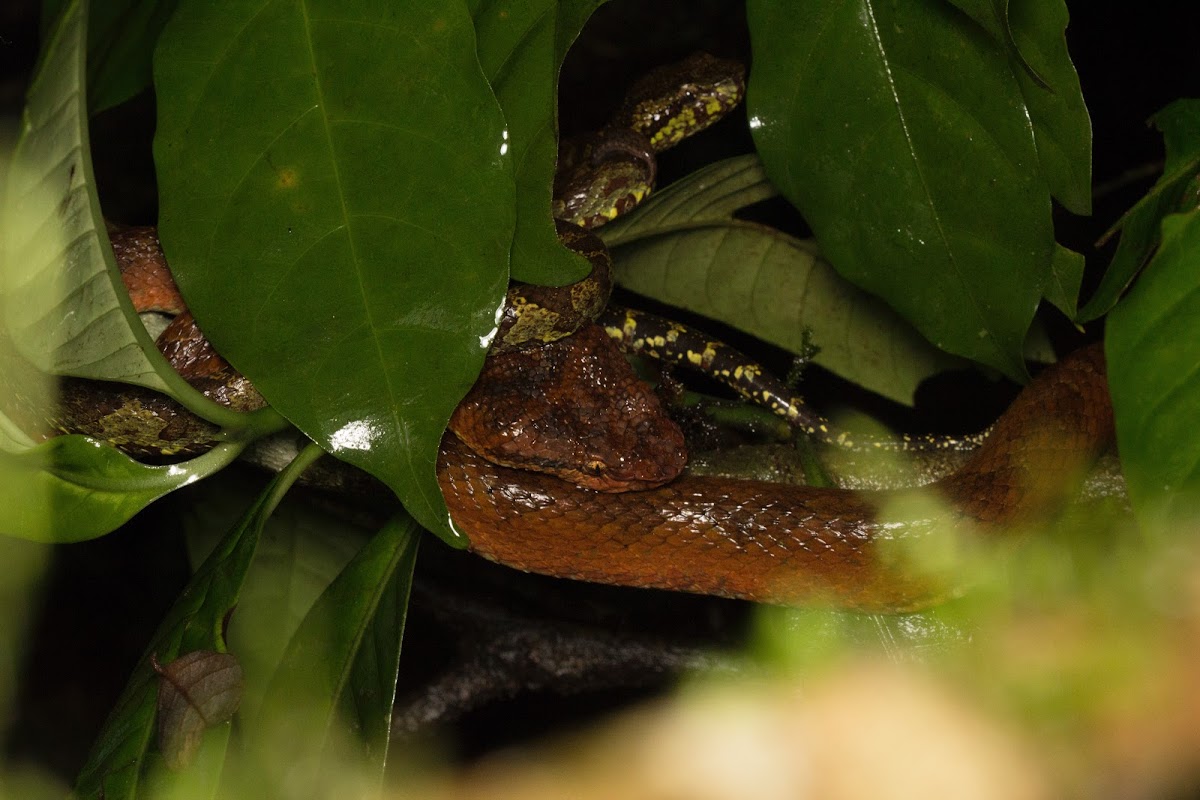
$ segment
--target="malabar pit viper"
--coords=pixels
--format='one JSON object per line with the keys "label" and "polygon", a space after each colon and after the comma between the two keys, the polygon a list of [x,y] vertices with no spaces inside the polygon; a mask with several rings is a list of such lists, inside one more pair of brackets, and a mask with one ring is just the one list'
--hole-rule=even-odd
{"label": "malabar pit viper", "polygon": [[[900,611],[920,607],[947,596],[946,576],[925,574],[904,557],[905,547],[944,530],[1005,531],[1035,519],[1060,505],[1082,468],[1112,441],[1112,417],[1101,348],[1093,344],[1041,373],[1016,399],[963,467],[924,489],[866,492],[686,475],[683,436],[614,346],[613,339],[683,362],[707,358],[707,370],[811,432],[833,440],[823,421],[749,361],[734,367],[741,354],[709,341],[698,354],[693,332],[640,323],[636,313],[604,307],[609,291],[604,245],[577,227],[562,225],[560,235],[595,264],[591,277],[561,291],[514,285],[497,345],[475,387],[456,411],[438,457],[437,476],[455,525],[468,535],[472,551],[519,569],[589,581],[702,593],[767,602],[823,602],[856,609]],[[565,146],[556,190],[555,215],[592,228],[636,205],[654,183],[654,154],[702,125],[697,115],[718,116],[741,99],[741,74],[731,83],[722,76],[684,91],[694,103],[685,111],[676,99],[661,128],[642,128],[632,121],[646,116],[635,91],[609,127],[589,141]],[[174,289],[153,228],[110,230],[123,275],[139,310],[156,309],[177,315],[157,343],[181,374],[219,402],[245,410],[263,404],[253,387],[208,346]],[[602,204],[587,187],[590,172],[602,165],[613,181]],[[186,426],[164,416],[160,451],[171,452]],[[529,411],[530,386],[549,380],[554,388],[537,413]],[[496,434],[496,414],[512,416],[499,427],[528,433],[525,438]],[[660,71],[639,84],[657,91],[670,75]],[[527,311],[551,308],[552,324]],[[109,436],[116,443],[138,452],[140,444]],[[699,57],[693,67],[725,63]],[[147,403],[171,403],[142,393]]]}

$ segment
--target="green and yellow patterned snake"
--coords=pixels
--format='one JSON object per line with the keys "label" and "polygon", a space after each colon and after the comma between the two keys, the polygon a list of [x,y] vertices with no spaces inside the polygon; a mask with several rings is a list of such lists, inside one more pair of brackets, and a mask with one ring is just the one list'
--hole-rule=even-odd
{"label": "green and yellow patterned snake", "polygon": [[[665,329],[611,309],[600,316],[609,332],[585,320],[607,297],[607,278],[597,273],[575,288],[576,302],[542,295],[540,288],[513,287],[526,310],[553,307],[552,317],[583,321],[534,325],[531,333],[513,337],[490,356],[478,383],[456,411],[438,457],[437,475],[453,520],[469,538],[471,550],[515,568],[582,580],[704,593],[767,602],[827,602],[860,609],[906,610],[940,600],[949,588],[941,577],[912,572],[894,550],[949,525],[999,531],[1052,509],[1069,489],[1068,477],[1112,440],[1112,419],[1102,355],[1097,347],[1083,349],[1038,377],[995,424],[989,437],[962,468],[930,487],[920,512],[892,510],[912,507],[909,491],[862,492],[789,486],[766,482],[680,475],[686,460],[682,436],[615,347],[613,336],[683,361],[737,357],[683,328]],[[680,80],[661,71],[640,83],[608,129],[563,153],[555,215],[592,226],[620,213],[625,197],[645,196],[654,181],[653,154],[741,99],[740,72],[732,79]],[[182,312],[159,344],[189,379],[218,400],[241,403],[248,388],[211,349]],[[820,433],[822,423],[777,383],[763,391],[763,372],[746,362],[725,371],[740,391],[768,403]],[[135,273],[132,254],[146,256],[152,271],[166,272],[148,230],[114,235],[127,276]],[[641,124],[647,115],[641,88],[663,84],[667,76],[686,89],[670,95],[657,127]],[[607,257],[602,245],[584,233],[566,235],[603,270]],[[601,191],[579,189],[595,171],[611,179]],[[700,72],[725,62],[696,56],[690,69]],[[497,424],[529,434],[526,438],[496,434]],[[533,385],[545,385],[540,402],[532,403]],[[563,430],[571,430],[569,446],[554,440]],[[513,316],[510,329],[522,327],[523,310]]]}

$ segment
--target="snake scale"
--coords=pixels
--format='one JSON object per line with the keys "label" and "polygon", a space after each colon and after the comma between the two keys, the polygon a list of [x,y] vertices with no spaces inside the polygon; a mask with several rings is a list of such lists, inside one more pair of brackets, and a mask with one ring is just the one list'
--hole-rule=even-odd
{"label": "snake scale", "polygon": [[[908,546],[948,530],[975,529],[987,533],[1011,529],[1051,511],[1068,494],[1081,469],[1112,441],[1112,416],[1102,352],[1097,345],[1082,349],[1036,377],[995,424],[985,442],[959,470],[923,490],[862,492],[680,474],[686,459],[681,435],[598,326],[573,322],[570,330],[521,334],[514,345],[490,356],[480,382],[456,412],[438,455],[437,477],[455,525],[467,535],[473,552],[518,569],[595,582],[695,592],[765,602],[823,602],[864,610],[905,611],[935,602],[954,590],[953,581],[915,568]],[[669,120],[659,133],[631,126],[633,100],[618,115],[622,123],[565,153],[556,193],[556,216],[594,225],[616,215],[613,202],[596,206],[574,178],[589,164],[610,161],[618,191],[644,195],[653,180],[653,154],[674,141],[681,129]],[[495,410],[524,414],[528,375],[571,373],[562,395],[549,398],[533,443],[489,445],[486,432]],[[207,364],[211,391],[227,391],[234,379],[197,334],[176,335],[171,347],[187,353],[173,363]],[[557,428],[582,424],[590,434],[570,457],[536,451]],[[609,289],[579,286],[573,290],[580,320],[596,313]],[[179,331],[195,324],[183,315],[172,325]],[[522,347],[522,340],[537,340],[538,348]],[[523,415],[515,427],[533,427]],[[126,270],[128,284],[142,281]],[[596,247],[582,239],[576,249]]]}

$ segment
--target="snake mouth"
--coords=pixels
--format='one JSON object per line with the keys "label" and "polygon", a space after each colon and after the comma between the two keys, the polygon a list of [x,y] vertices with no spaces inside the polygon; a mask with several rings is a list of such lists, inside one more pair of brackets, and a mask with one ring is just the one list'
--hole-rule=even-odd
{"label": "snake mouth", "polygon": [[558,474],[563,479],[580,487],[603,493],[619,493],[649,489],[664,485],[674,478],[673,474],[660,477],[649,477],[632,470],[627,475],[617,474],[609,470],[599,474],[584,470],[562,471]]}
{"label": "snake mouth", "polygon": [[[613,493],[651,489],[664,485],[679,475],[686,465],[686,449],[678,448],[657,449],[643,452],[639,449],[624,456],[608,458],[593,456],[580,465],[572,467],[561,466],[556,472],[559,476],[581,487],[600,492]],[[672,439],[664,437],[656,440],[660,443]]]}

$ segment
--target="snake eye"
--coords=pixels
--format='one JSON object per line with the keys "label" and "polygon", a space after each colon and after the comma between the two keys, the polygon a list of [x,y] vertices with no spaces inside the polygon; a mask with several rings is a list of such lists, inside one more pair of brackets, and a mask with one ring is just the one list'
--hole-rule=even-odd
{"label": "snake eye", "polygon": [[593,475],[602,475],[605,470],[605,465],[603,461],[597,460],[592,460],[587,463],[585,469],[587,472]]}

